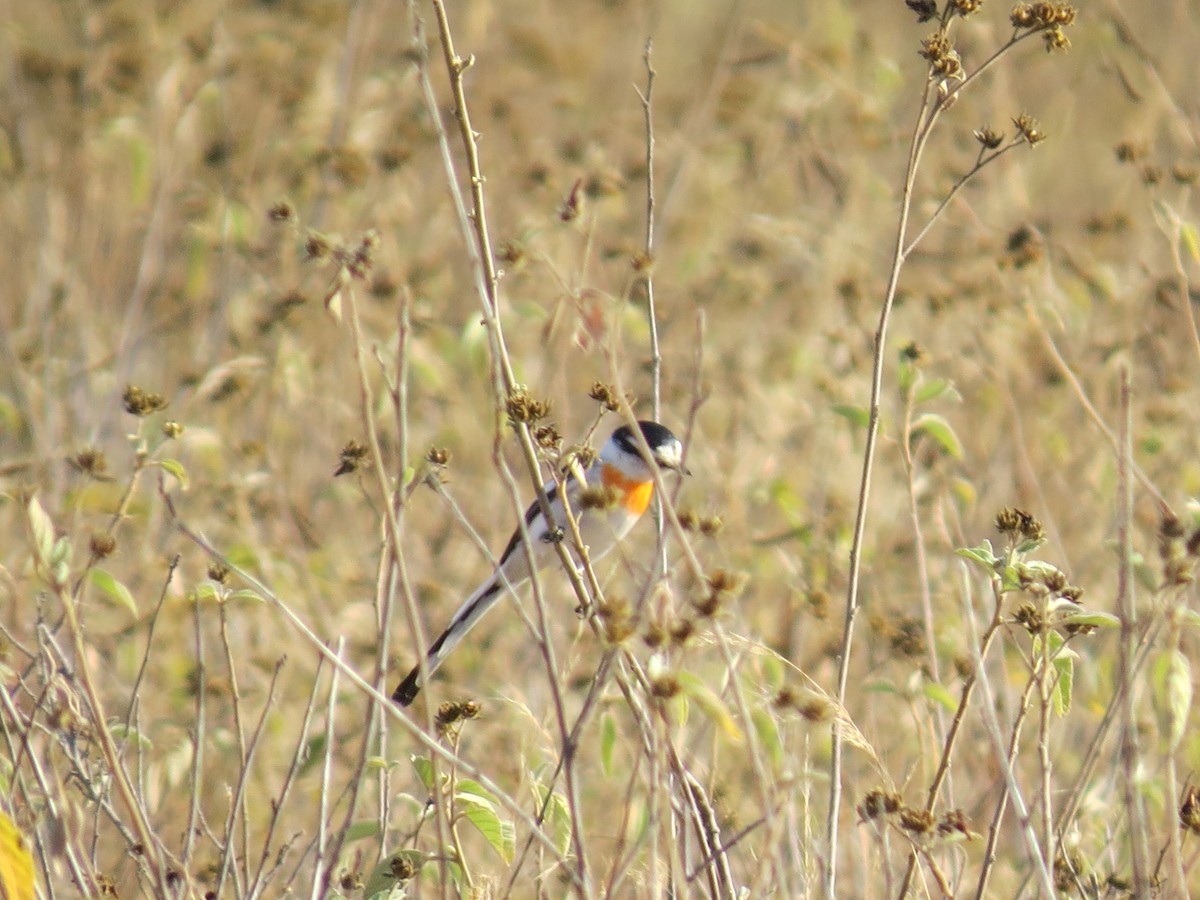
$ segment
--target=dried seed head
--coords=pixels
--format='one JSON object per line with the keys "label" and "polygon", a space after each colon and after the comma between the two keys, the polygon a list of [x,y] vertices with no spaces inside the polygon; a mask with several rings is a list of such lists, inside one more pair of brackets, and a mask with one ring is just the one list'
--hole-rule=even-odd
{"label": "dried seed head", "polygon": [[280,200],[272,204],[268,210],[268,217],[271,222],[282,224],[294,221],[296,216],[295,210],[291,203],[285,200]]}
{"label": "dried seed head", "polygon": [[668,674],[664,674],[654,679],[651,683],[651,695],[657,699],[664,700],[670,699],[678,695],[681,691],[681,686],[678,680],[674,675]]}
{"label": "dried seed head", "polygon": [[974,138],[987,150],[994,150],[1000,147],[1004,140],[1004,134],[995,131],[988,125],[974,131]]}
{"label": "dried seed head", "polygon": [[207,577],[215,583],[225,585],[228,579],[230,571],[227,567],[219,563],[212,563],[208,566],[207,573]]}
{"label": "dried seed head", "polygon": [[670,638],[672,643],[677,646],[683,646],[696,634],[696,626],[693,621],[686,619],[680,619],[671,626],[669,632]]}
{"label": "dried seed head", "polygon": [[660,648],[666,641],[668,637],[667,631],[659,623],[651,623],[646,628],[642,635],[642,639],[645,644],[652,649]]}
{"label": "dried seed head", "polygon": [[1020,134],[1022,139],[1032,147],[1046,139],[1046,135],[1038,127],[1037,120],[1026,114],[1022,114],[1016,118],[1012,119],[1014,125]]}
{"label": "dried seed head", "polygon": [[168,402],[161,394],[148,392],[137,386],[131,384],[126,386],[122,396],[123,404],[126,411],[140,418],[148,416],[167,407]]}
{"label": "dried seed head", "polygon": [[344,446],[340,452],[339,459],[339,465],[335,471],[334,478],[349,473],[353,473],[368,464],[368,446],[351,438]]}
{"label": "dried seed head", "polygon": [[1033,603],[1025,603],[1020,606],[1014,615],[1014,622],[1023,626],[1029,634],[1037,634],[1041,632],[1043,627],[1043,618],[1039,609]]}
{"label": "dried seed head", "polygon": [[602,404],[607,411],[612,412],[618,411],[620,407],[619,394],[613,386],[602,382],[596,381],[589,392],[590,398]]}
{"label": "dried seed head", "polygon": [[563,438],[553,424],[536,427],[533,433],[534,441],[540,448],[548,450],[555,450],[561,445]]}
{"label": "dried seed head", "polygon": [[934,0],[905,0],[906,6],[917,14],[917,19],[918,23],[923,23],[931,20],[937,17],[938,13],[937,4]]}
{"label": "dried seed head", "polygon": [[654,267],[655,259],[652,253],[643,250],[633,255],[631,259],[631,267],[635,273],[644,275],[652,272]]}
{"label": "dried seed head", "polygon": [[956,14],[962,17],[966,17],[978,11],[983,6],[983,0],[950,0],[950,6]]}
{"label": "dried seed head", "polygon": [[1056,25],[1043,32],[1043,36],[1046,52],[1060,51],[1064,52],[1070,48],[1071,44],[1063,31],[1061,26]]}
{"label": "dried seed head", "polygon": [[615,508],[620,500],[620,493],[615,487],[604,485],[594,485],[583,489],[579,495],[579,505],[582,510],[592,509],[601,510],[609,510]]}
{"label": "dried seed head", "polygon": [[1182,828],[1200,836],[1200,790],[1195,786],[1189,786],[1186,791],[1179,807],[1179,820]]}
{"label": "dried seed head", "polygon": [[904,656],[911,657],[916,657],[924,655],[926,650],[924,627],[920,620],[912,617],[901,617],[895,624],[890,637],[890,644],[893,650]]}
{"label": "dried seed head", "polygon": [[447,466],[451,458],[450,452],[445,448],[431,446],[427,451],[425,457],[426,461],[432,465],[442,467]]}
{"label": "dried seed head", "polygon": [[606,641],[611,645],[620,645],[634,634],[635,628],[632,619],[632,610],[629,603],[621,598],[605,598],[598,606],[597,613],[601,621]]}
{"label": "dried seed head", "polygon": [[106,558],[114,552],[117,544],[116,538],[112,534],[104,532],[94,532],[89,539],[89,549],[92,557],[97,560]]}
{"label": "dried seed head", "polygon": [[899,813],[899,826],[904,830],[918,836],[929,834],[936,826],[936,821],[931,813],[905,806]]}
{"label": "dried seed head", "polygon": [[165,437],[169,439],[176,439],[184,432],[184,426],[180,423],[172,420],[164,423],[162,427],[162,432]]}
{"label": "dried seed head", "polygon": [[1014,538],[1019,538],[1026,541],[1044,541],[1044,529],[1040,522],[1032,515],[1022,510],[1012,507],[1005,507],[997,515],[995,521],[995,527],[1002,533]]}
{"label": "dried seed head", "polygon": [[411,859],[405,856],[397,855],[392,857],[389,866],[390,875],[398,881],[405,882],[413,879],[416,875],[418,870]]}
{"label": "dried seed head", "polygon": [[448,701],[441,704],[435,715],[435,726],[440,734],[446,734],[458,728],[466,721],[478,718],[482,708],[480,704],[475,701],[468,701],[452,702]]}
{"label": "dried seed head", "polygon": [[92,447],[84,447],[67,461],[72,469],[91,478],[102,479],[107,479],[107,460],[103,451]]}
{"label": "dried seed head", "polygon": [[877,789],[873,789],[866,794],[856,809],[862,821],[870,821],[885,815],[892,815],[898,812],[902,806],[901,796],[897,793]]}
{"label": "dried seed head", "polygon": [[510,239],[502,243],[496,257],[506,266],[517,269],[527,260],[527,249],[523,243],[515,239]]}
{"label": "dried seed head", "polygon": [[549,414],[551,407],[549,402],[535,399],[523,387],[517,386],[509,395],[506,402],[506,409],[510,423],[515,427],[520,423],[530,424],[544,418]]}
{"label": "dried seed head", "polygon": [[578,218],[582,213],[585,201],[585,195],[583,189],[583,179],[578,177],[564,202],[559,208],[558,215],[562,222],[571,222]]}
{"label": "dried seed head", "polygon": [[305,243],[305,249],[306,257],[310,260],[318,260],[327,258],[332,254],[333,246],[328,237],[319,232],[310,230],[306,236]]}

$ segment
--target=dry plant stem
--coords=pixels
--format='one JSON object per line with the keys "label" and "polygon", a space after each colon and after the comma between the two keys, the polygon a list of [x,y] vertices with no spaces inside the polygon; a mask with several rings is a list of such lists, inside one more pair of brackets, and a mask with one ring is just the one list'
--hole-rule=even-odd
{"label": "dry plant stem", "polygon": [[[1182,863],[1181,828],[1169,828],[1166,843],[1160,853],[1152,878],[1155,883],[1161,883],[1160,871],[1165,861],[1168,865],[1176,886],[1173,892],[1179,896],[1185,896],[1189,893]],[[1165,805],[1167,809],[1180,810],[1180,802],[1176,751],[1178,743],[1176,735],[1181,735],[1186,723],[1171,722],[1168,734],[1170,739],[1166,745],[1164,765],[1167,781],[1167,794]],[[1176,615],[1168,611],[1168,639],[1162,653],[1172,655],[1180,653],[1180,625]],[[1186,598],[1181,596],[1176,598],[1180,604],[1186,604]],[[1170,715],[1174,718],[1175,712],[1171,710]]]}
{"label": "dry plant stem", "polygon": [[1191,299],[1190,279],[1187,274],[1186,266],[1180,252],[1180,246],[1183,241],[1183,221],[1171,210],[1170,228],[1167,235],[1169,243],[1172,262],[1176,277],[1177,304],[1184,310],[1192,342],[1198,361],[1200,361],[1200,335]]}
{"label": "dry plant stem", "polygon": [[[1088,416],[1109,442],[1115,455],[1119,458],[1123,452],[1119,436],[1111,430],[1090,400],[1081,383],[1062,355],[1031,301],[1027,298],[1024,305],[1027,315],[1041,337],[1044,346],[1054,360],[1060,372],[1069,383]],[[1171,513],[1171,508],[1157,487],[1131,457],[1128,461],[1130,473],[1158,504],[1161,513]]]}
{"label": "dry plant stem", "polygon": [[126,714],[125,725],[127,733],[131,730],[134,713],[149,660],[157,624],[167,596],[167,591],[180,562],[180,557],[177,553],[169,564],[167,573],[155,609],[150,618],[148,624],[145,650],[130,692],[130,703]]}
{"label": "dry plant stem", "polygon": [[149,822],[146,810],[139,801],[122,762],[108,723],[108,717],[92,677],[82,626],[75,604],[75,599],[66,589],[65,585],[58,585],[56,591],[64,612],[65,620],[73,645],[75,676],[86,702],[95,739],[112,779],[111,783],[132,821],[132,829],[144,851],[141,858],[144,862],[151,880],[161,897],[171,893],[167,883],[164,863],[165,849],[158,840]]}
{"label": "dry plant stem", "polygon": [[[1002,625],[1002,607],[1003,599],[998,578],[993,577],[991,583],[994,604],[992,620],[982,636],[977,654],[978,661],[973,671],[964,679],[957,708],[944,740],[942,754],[927,793],[925,812],[932,812],[936,805],[941,786],[949,771],[952,754],[975,688],[981,675],[982,661],[986,658],[992,642]],[[915,870],[916,848],[909,854],[906,870],[898,896],[905,897],[911,884]]]}
{"label": "dry plant stem", "polygon": [[[237,896],[245,896],[241,885],[249,883],[249,848],[248,825],[245,820],[245,799],[246,785],[250,776],[252,759],[260,738],[275,695],[280,672],[286,660],[286,656],[278,659],[275,665],[262,711],[250,741],[246,746],[232,800],[230,818],[241,811],[243,820],[243,846],[240,854],[235,854],[235,843],[232,833],[232,821],[227,822],[223,852],[219,867],[216,892],[219,896],[229,873],[233,869]],[[235,856],[240,856],[242,864],[241,882],[234,861]]]}
{"label": "dry plant stem", "polygon": [[1052,694],[1056,687],[1057,672],[1053,667],[1049,644],[1049,627],[1044,623],[1041,630],[1041,659],[1035,663],[1036,678],[1039,684],[1040,713],[1038,739],[1038,757],[1041,780],[1041,799],[1042,853],[1048,867],[1053,867],[1053,854],[1054,846],[1052,826],[1053,822],[1052,767],[1049,748],[1052,705]]}
{"label": "dry plant stem", "polygon": [[[886,333],[904,259],[903,254],[913,191],[921,150],[929,132],[925,126],[931,87],[927,85],[918,114],[904,179],[892,265],[875,336],[868,424],[853,537],[850,551],[846,607],[839,661],[836,700],[844,708],[853,642],[853,630],[858,608],[860,561],[865,533],[866,517],[878,432],[879,406],[881,397]],[[832,729],[829,806],[827,814],[825,869],[823,883],[824,896],[829,900],[836,898],[837,855],[842,784],[842,764],[843,742],[840,725],[835,723]]]}
{"label": "dry plant stem", "polygon": [[[656,73],[652,63],[653,40],[648,38],[645,45],[644,60],[647,77],[645,93],[638,91],[644,113],[646,137],[646,223],[644,247],[646,269],[645,274],[645,286],[647,298],[647,312],[650,340],[652,395],[652,418],[656,421],[661,421],[661,391],[662,359],[658,333],[653,276],[655,214],[656,203],[654,179],[655,145],[652,106],[654,80]],[[662,526],[659,522],[660,534]]]}
{"label": "dry plant stem", "polygon": [[327,869],[331,869],[337,862],[326,855],[328,834],[329,806],[329,793],[332,777],[331,765],[334,742],[334,722],[336,711],[339,676],[343,663],[344,637],[338,636],[332,658],[337,661],[331,672],[328,700],[325,711],[326,717],[321,782],[319,795],[317,844],[311,896],[312,900],[317,900],[323,895],[327,879]]}
{"label": "dry plant stem", "polygon": [[[932,600],[925,542],[918,505],[916,482],[916,469],[911,448],[913,397],[911,388],[905,400],[903,432],[901,446],[906,475],[909,503],[909,515],[912,526],[918,584],[921,598],[923,622],[925,628],[931,679],[936,683],[940,683]],[[944,718],[939,705],[935,717],[938,741],[944,740]]]}
{"label": "dry plant stem", "polygon": [[191,778],[192,791],[190,800],[188,820],[182,854],[182,862],[185,868],[191,865],[197,826],[200,816],[200,799],[203,792],[205,738],[207,727],[206,714],[205,655],[199,602],[195,600],[192,604],[194,633],[196,714],[194,727],[192,731],[193,752]]}
{"label": "dry plant stem", "polygon": [[[1009,763],[1009,757],[995,710],[995,698],[991,690],[985,664],[982,643],[978,643],[979,650],[975,651],[972,661],[982,697],[980,707],[984,723],[991,738],[996,757],[1001,764],[1006,786],[1006,794],[1011,800],[1022,837],[1042,895],[1047,900],[1053,900],[1057,896],[1049,870],[1038,845],[1038,841],[1031,824],[1027,805],[1017,783],[1015,770]],[[965,621],[969,632],[967,642],[972,648],[977,647],[971,598],[970,577],[964,563],[962,595]],[[1031,679],[1028,686],[1034,685],[1035,681]]]}
{"label": "dry plant stem", "polygon": [[318,693],[321,675],[324,665],[324,658],[318,658],[317,667],[298,734],[297,741],[291,760],[277,799],[271,803],[271,814],[262,844],[262,851],[255,874],[247,886],[246,897],[251,900],[261,895],[269,880],[271,873],[266,873],[266,866],[274,836],[279,824],[282,811],[286,804],[298,773],[308,744],[307,738]]}
{"label": "dry plant stem", "polygon": [[[228,616],[228,603],[218,599],[219,633],[229,680],[229,694],[231,702],[238,756],[239,771],[244,773],[247,766],[247,750],[242,710],[242,701],[233,651],[229,637]],[[224,846],[217,891],[218,896],[226,878],[228,862],[234,854],[234,833],[240,817],[243,829],[241,855],[243,862],[249,845],[247,820],[244,807],[232,802],[227,815],[223,840]]]}
{"label": "dry plant stem", "polygon": [[[24,746],[21,751],[14,753],[13,736],[8,727],[10,721],[21,728],[23,743],[28,744],[33,726],[33,713],[23,722],[9,690],[2,690],[0,694],[0,699],[5,715],[2,725],[9,759],[14,760],[13,770],[16,775],[17,788],[26,806],[33,806],[17,761],[20,753],[28,751]],[[46,816],[50,817],[48,821],[61,821],[62,815],[60,804],[54,800],[55,792],[39,759],[34,753],[29,753],[29,767],[37,784],[40,797],[44,799]],[[75,846],[67,841],[62,848],[62,853],[75,885],[82,891],[89,892],[89,897],[98,895],[99,887],[90,868],[86,872],[77,858]],[[36,831],[34,837],[39,860],[43,873],[43,882],[53,898],[55,891],[46,842],[40,831]]]}
{"label": "dry plant stem", "polygon": [[[988,839],[978,880],[975,896],[976,900],[984,900],[987,895],[987,887],[997,859],[996,849],[1000,835],[1000,827],[1009,799],[1008,784],[1006,780],[1001,792],[989,828]],[[1029,679],[1023,689],[1016,718],[1013,724],[1008,747],[1007,764],[1010,770],[1015,765],[1022,727],[1029,711],[1032,692],[1037,683],[1034,679]]]}
{"label": "dry plant stem", "polygon": [[1121,424],[1119,439],[1117,515],[1117,538],[1119,554],[1116,607],[1121,620],[1119,662],[1119,675],[1124,694],[1121,748],[1120,754],[1123,777],[1124,804],[1130,833],[1130,849],[1134,896],[1150,896],[1150,874],[1147,824],[1145,810],[1137,783],[1140,751],[1138,746],[1137,717],[1134,700],[1133,666],[1137,628],[1137,615],[1132,570],[1133,549],[1131,532],[1133,499],[1132,484],[1130,477],[1132,455],[1131,390],[1128,370],[1122,366],[1120,377]]}
{"label": "dry plant stem", "polygon": [[[845,619],[839,659],[837,701],[844,707],[853,642],[853,632],[858,606],[860,565],[879,425],[879,417],[887,330],[903,264],[917,242],[907,244],[907,234],[916,178],[924,148],[942,112],[973,81],[984,73],[1009,49],[1036,32],[1015,35],[943,97],[937,96],[936,85],[940,82],[931,75],[927,79],[910,144],[903,185],[891,266],[874,341],[871,390],[867,431],[853,537],[850,551]],[[843,741],[839,726],[835,725],[831,750],[829,803],[826,834],[826,867],[824,881],[824,895],[831,900],[836,896],[837,852],[842,785]],[[957,192],[980,167],[998,157],[1000,152],[977,162],[974,168],[951,189],[951,195]],[[935,211],[917,236],[920,240],[947,207],[949,196]],[[904,885],[910,882],[914,858],[910,858],[909,872]],[[948,5],[943,16],[953,14]]]}
{"label": "dry plant stem", "polygon": [[[434,8],[455,104],[455,111],[466,156],[472,201],[472,213],[467,217],[458,189],[456,178],[430,85],[422,67],[420,71],[431,114],[435,121],[453,197],[470,246],[470,234],[474,235],[476,242],[474,255],[485,321],[492,350],[495,400],[497,412],[504,408],[506,397],[516,386],[499,318],[498,275],[492,255],[476,136],[471,126],[463,82],[463,74],[472,62],[457,56],[444,6],[440,0],[434,0]],[[584,896],[590,895],[586,854],[574,772],[574,750],[569,746],[565,712],[555,682],[552,656],[548,661],[563,746],[568,806],[573,823],[572,836],[576,869],[573,880]],[[537,456],[528,425],[521,422],[516,429],[518,441],[543,515],[551,519],[550,503],[543,487]],[[499,435],[497,431],[494,458],[508,487],[520,533],[523,551],[528,555],[531,570],[535,570],[532,545],[522,514],[517,488],[499,453]],[[575,574],[575,566],[566,547],[560,544],[556,549],[581,603],[587,605],[588,597]],[[532,581],[534,599],[542,625],[543,650],[549,649],[544,626],[547,620],[539,579],[535,574]],[[415,9],[413,14],[418,26],[418,40],[423,42]],[[591,570],[585,556],[583,563],[585,570]],[[425,666],[422,654],[419,665]]]}
{"label": "dry plant stem", "polygon": [[942,871],[929,851],[925,849],[921,849],[920,854],[926,865],[940,893],[943,900],[953,900],[954,893],[945,875]]}
{"label": "dry plant stem", "polygon": [[[279,599],[269,587],[215,549],[209,541],[180,519],[168,495],[165,500],[169,511],[181,533],[240,578],[281,613],[285,620],[309,645],[314,651],[333,667],[364,696],[383,705],[393,719],[403,724],[412,737],[434,756],[454,766],[463,774],[474,779],[495,796],[499,804],[534,833],[535,837],[559,863],[566,863],[553,839],[540,828],[517,801],[485,773],[468,761],[448,750],[419,727],[386,697],[325,645],[288,605]],[[574,871],[567,865],[567,872]]]}

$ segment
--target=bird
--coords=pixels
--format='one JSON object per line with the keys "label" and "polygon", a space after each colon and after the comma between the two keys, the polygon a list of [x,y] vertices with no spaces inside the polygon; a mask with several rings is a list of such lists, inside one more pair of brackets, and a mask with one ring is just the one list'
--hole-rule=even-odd
{"label": "bird", "polygon": [[[650,452],[650,459],[645,458],[633,428],[627,424],[616,428],[580,480],[569,471],[563,484],[589,559],[596,562],[615,547],[648,508],[654,493],[653,466],[690,475],[683,463],[683,444],[668,428],[654,421],[637,421],[637,426]],[[431,645],[425,658],[424,677],[429,678],[478,621],[502,599],[506,585],[514,589],[531,578],[530,555],[538,571],[555,558],[553,544],[561,538],[567,523],[557,481],[549,481],[544,487],[552,519],[548,521],[537,499],[529,507],[524,517],[532,552],[528,555],[522,546],[520,528],[515,531],[503,551],[491,576],[466,598],[439,637]],[[422,668],[417,664],[395,690],[391,699],[404,708],[411,704],[421,689]]]}

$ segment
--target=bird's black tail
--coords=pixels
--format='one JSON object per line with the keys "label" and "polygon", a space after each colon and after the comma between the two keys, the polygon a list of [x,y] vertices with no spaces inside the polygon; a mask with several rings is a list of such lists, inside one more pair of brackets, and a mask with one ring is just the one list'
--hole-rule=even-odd
{"label": "bird's black tail", "polygon": [[420,690],[419,679],[420,671],[419,667],[415,667],[395,690],[392,696],[393,701],[404,708],[410,706]]}

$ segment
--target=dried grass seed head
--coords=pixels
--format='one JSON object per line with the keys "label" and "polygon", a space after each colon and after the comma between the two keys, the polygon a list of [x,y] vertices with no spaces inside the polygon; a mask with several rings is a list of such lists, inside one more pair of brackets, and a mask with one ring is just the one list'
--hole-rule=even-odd
{"label": "dried grass seed head", "polygon": [[168,401],[160,394],[146,391],[135,385],[129,383],[124,390],[122,397],[123,405],[126,411],[140,418],[146,417],[167,407]]}
{"label": "dried grass seed head", "polygon": [[994,150],[1000,147],[1004,140],[1004,134],[996,131],[989,126],[985,126],[974,131],[974,137],[981,145],[986,150]]}
{"label": "dried grass seed head", "polygon": [[339,455],[339,464],[334,473],[334,477],[355,472],[369,464],[368,455],[368,448],[366,444],[351,439],[343,447]]}

